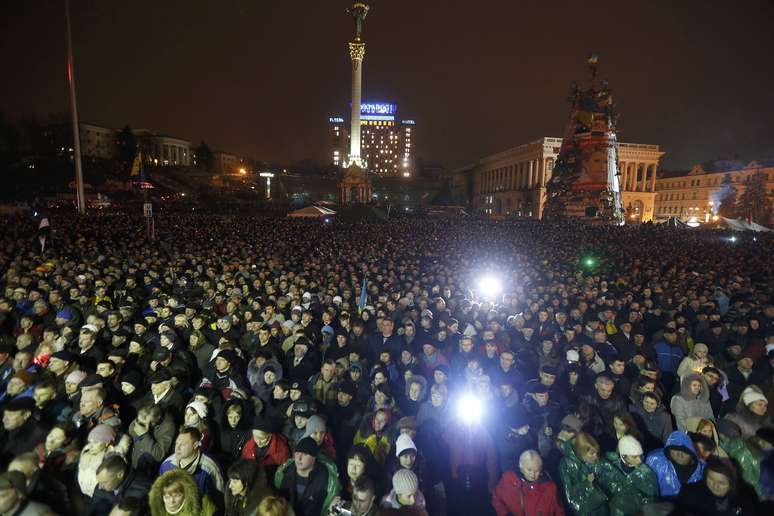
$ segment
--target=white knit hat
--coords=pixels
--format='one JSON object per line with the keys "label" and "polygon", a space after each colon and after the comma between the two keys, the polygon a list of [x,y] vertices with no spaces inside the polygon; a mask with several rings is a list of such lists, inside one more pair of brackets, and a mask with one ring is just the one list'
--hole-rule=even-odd
{"label": "white knit hat", "polygon": [[643,449],[639,441],[633,436],[626,435],[621,437],[619,441],[617,446],[618,452],[621,457],[628,456],[640,456],[644,454]]}
{"label": "white knit hat", "polygon": [[392,477],[393,490],[399,495],[409,495],[417,491],[419,486],[417,477],[415,473],[409,469],[401,468]]}
{"label": "white knit hat", "polygon": [[208,413],[208,409],[207,405],[200,401],[195,400],[189,403],[186,408],[190,407],[197,413],[200,419],[206,419]]}
{"label": "white knit hat", "polygon": [[399,457],[404,451],[409,450],[413,450],[416,452],[417,449],[412,439],[408,434],[403,433],[398,436],[396,443],[396,456]]}
{"label": "white knit hat", "polygon": [[580,356],[577,350],[573,349],[569,349],[566,353],[566,358],[568,362],[579,362],[580,358]]}
{"label": "white knit hat", "polygon": [[767,398],[764,395],[757,391],[748,387],[748,388],[743,391],[742,396],[743,403],[747,406],[751,404],[756,401],[764,401],[768,402]]}

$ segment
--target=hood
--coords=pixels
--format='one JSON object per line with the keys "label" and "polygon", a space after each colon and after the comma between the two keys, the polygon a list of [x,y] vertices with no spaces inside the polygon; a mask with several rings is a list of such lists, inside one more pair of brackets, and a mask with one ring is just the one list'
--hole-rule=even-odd
{"label": "hood", "polygon": [[409,393],[410,387],[412,383],[420,383],[422,387],[419,397],[417,401],[421,402],[425,399],[425,395],[427,390],[427,381],[424,377],[420,375],[414,374],[409,381],[406,382],[405,393],[406,399],[409,399]]}
{"label": "hood", "polygon": [[283,378],[283,371],[282,367],[279,362],[275,358],[271,358],[264,363],[258,370],[259,376],[259,382],[263,384],[263,377],[266,370],[270,367],[274,369],[275,373],[275,383]]}
{"label": "hood", "polygon": [[173,469],[168,471],[156,479],[152,486],[148,496],[151,513],[155,515],[163,516],[168,514],[164,507],[162,496],[163,492],[163,486],[167,486],[173,480],[182,484],[184,492],[184,502],[183,507],[178,514],[201,514],[201,500],[197,485],[192,476],[184,470],[177,469]]}
{"label": "hood", "polygon": [[696,343],[694,346],[691,354],[692,358],[696,358],[696,354],[695,356],[696,351],[698,351],[703,350],[706,354],[709,350],[709,349],[707,345],[702,343]]}
{"label": "hood", "polygon": [[697,455],[693,444],[687,433],[682,431],[674,431],[669,435],[664,448],[664,454],[666,455],[669,448],[681,448],[690,452],[697,460]]}
{"label": "hood", "polygon": [[[695,416],[687,417],[686,424],[686,431],[696,433],[698,430],[699,424],[704,418],[699,417]],[[716,444],[719,444],[719,440],[717,431],[714,422],[708,420],[711,424],[713,432],[713,439]]]}
{"label": "hood", "polygon": [[[697,399],[702,402],[707,402],[709,399],[709,389],[706,381],[700,373],[690,373],[685,375],[681,379],[680,396],[686,400],[692,400]],[[697,379],[701,384],[701,390],[698,397],[694,397],[690,390],[690,383]]]}

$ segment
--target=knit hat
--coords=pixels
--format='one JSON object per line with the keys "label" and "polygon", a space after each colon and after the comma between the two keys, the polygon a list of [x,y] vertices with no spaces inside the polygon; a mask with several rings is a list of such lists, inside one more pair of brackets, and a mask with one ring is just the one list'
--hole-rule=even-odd
{"label": "knit hat", "polygon": [[83,371],[79,370],[75,370],[68,374],[65,379],[66,383],[69,383],[78,385],[87,377],[87,373]]}
{"label": "knit hat", "polygon": [[409,495],[416,492],[418,489],[418,479],[416,475],[413,471],[403,468],[401,468],[393,475],[392,480],[393,489],[397,495]]}
{"label": "knit hat", "polygon": [[397,430],[408,429],[417,430],[417,422],[415,416],[404,416],[397,421],[396,426]]}
{"label": "knit hat", "polygon": [[189,403],[185,408],[192,408],[198,414],[200,419],[206,419],[208,413],[208,409],[207,405],[200,401],[195,400]]}
{"label": "knit hat", "polygon": [[400,434],[396,441],[396,457],[400,457],[403,452],[409,450],[417,451],[416,445],[408,434]]}
{"label": "knit hat", "polygon": [[252,429],[262,431],[266,433],[275,433],[277,429],[274,421],[272,418],[264,417],[259,415],[254,418],[253,422]]}
{"label": "knit hat", "polygon": [[303,437],[298,443],[296,447],[295,452],[303,453],[311,456],[316,457],[318,450],[318,446],[316,442],[310,437]]}
{"label": "knit hat", "polygon": [[566,352],[566,360],[569,362],[579,362],[580,358],[579,353],[576,349],[571,349]]}
{"label": "knit hat", "polygon": [[767,398],[764,395],[757,391],[748,387],[743,392],[741,397],[743,402],[745,406],[748,406],[756,401],[764,401],[768,402]]}
{"label": "knit hat", "polygon": [[92,441],[108,443],[113,443],[116,437],[116,433],[114,429],[110,426],[105,424],[100,424],[96,426],[89,432],[87,440]]}
{"label": "knit hat", "polygon": [[305,428],[305,436],[311,436],[312,433],[319,431],[325,432],[327,429],[325,421],[321,416],[317,415],[313,415],[308,419],[307,424]]}
{"label": "knit hat", "polygon": [[634,437],[629,435],[625,435],[619,439],[617,448],[618,452],[621,457],[628,456],[639,456],[643,455],[643,449],[639,441]]}

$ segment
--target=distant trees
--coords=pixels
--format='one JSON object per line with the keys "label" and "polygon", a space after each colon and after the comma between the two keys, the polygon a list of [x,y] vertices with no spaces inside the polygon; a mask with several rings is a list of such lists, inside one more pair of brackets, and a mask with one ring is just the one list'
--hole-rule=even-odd
{"label": "distant trees", "polygon": [[205,171],[213,171],[213,154],[209,146],[203,141],[195,148],[197,164],[197,167]]}
{"label": "distant trees", "polygon": [[122,130],[117,133],[116,142],[116,159],[121,164],[122,168],[127,169],[131,167],[137,152],[137,139],[129,126],[127,124]]}
{"label": "distant trees", "polygon": [[730,174],[725,174],[721,183],[721,189],[718,210],[718,214],[723,217],[734,219],[738,217],[737,200],[737,191],[732,181],[732,178]]}
{"label": "distant trees", "polygon": [[757,172],[749,177],[745,189],[739,197],[737,205],[737,215],[743,218],[751,217],[753,221],[763,225],[769,225],[772,220],[772,214],[773,210],[771,201],[768,197],[766,188],[767,184],[767,174],[763,172]]}

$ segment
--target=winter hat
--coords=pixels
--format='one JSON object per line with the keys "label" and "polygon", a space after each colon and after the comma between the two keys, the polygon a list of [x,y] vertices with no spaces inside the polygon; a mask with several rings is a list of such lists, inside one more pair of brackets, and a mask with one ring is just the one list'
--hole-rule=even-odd
{"label": "winter hat", "polygon": [[185,408],[193,408],[196,413],[198,414],[200,419],[206,419],[208,412],[207,405],[200,401],[195,400],[189,403]]}
{"label": "winter hat", "polygon": [[273,419],[265,417],[259,415],[254,418],[253,422],[252,429],[262,431],[266,433],[275,433],[277,429],[276,430],[276,425]]}
{"label": "winter hat", "polygon": [[68,374],[65,379],[66,383],[69,383],[78,385],[87,377],[87,373],[83,371],[79,370],[75,370]]}
{"label": "winter hat", "polygon": [[114,442],[116,437],[116,433],[114,429],[110,426],[105,424],[99,424],[92,429],[89,433],[87,439],[89,441],[94,441],[99,442],[110,443]]}
{"label": "winter hat", "polygon": [[318,446],[316,442],[310,437],[303,437],[298,443],[296,447],[295,452],[303,453],[311,456],[316,457],[318,450]]}
{"label": "winter hat", "polygon": [[392,480],[393,489],[397,495],[409,495],[416,492],[418,489],[418,479],[416,475],[413,471],[403,468],[401,468],[393,475]]}
{"label": "winter hat", "polygon": [[768,402],[767,398],[764,395],[757,391],[748,387],[743,392],[741,397],[745,406],[748,406],[753,403],[757,401],[764,401]]}
{"label": "winter hat", "polygon": [[415,416],[404,416],[397,421],[396,426],[397,430],[399,431],[403,429],[408,429],[417,430],[417,422]]}
{"label": "winter hat", "polygon": [[305,432],[304,436],[311,436],[312,433],[319,431],[323,432],[327,431],[326,423],[322,417],[318,415],[313,415],[308,419],[307,424],[305,428]]}
{"label": "winter hat", "polygon": [[619,439],[617,447],[618,452],[621,457],[628,456],[639,456],[643,455],[643,449],[639,441],[634,437],[629,435],[625,435]]}
{"label": "winter hat", "polygon": [[95,325],[91,324],[86,324],[81,327],[81,330],[86,330],[90,332],[91,333],[98,333],[99,329]]}
{"label": "winter hat", "polygon": [[566,360],[569,362],[579,362],[580,358],[579,353],[576,349],[571,349],[566,352]]}
{"label": "winter hat", "polygon": [[698,351],[701,351],[708,352],[709,349],[707,345],[702,343],[696,343],[694,346],[693,351],[694,353]]}
{"label": "winter hat", "polygon": [[412,450],[416,453],[417,449],[415,444],[411,438],[408,434],[400,434],[396,441],[396,457],[400,457],[403,452],[408,450]]}

